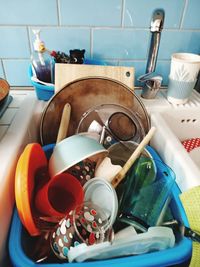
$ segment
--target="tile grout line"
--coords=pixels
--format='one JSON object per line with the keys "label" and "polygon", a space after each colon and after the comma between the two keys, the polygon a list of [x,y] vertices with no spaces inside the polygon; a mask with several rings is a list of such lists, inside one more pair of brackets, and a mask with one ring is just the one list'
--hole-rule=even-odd
{"label": "tile grout line", "polygon": [[179,29],[182,29],[183,25],[183,23],[185,15],[188,5],[188,0],[185,0],[185,4],[183,10],[180,23]]}
{"label": "tile grout line", "polygon": [[90,58],[93,58],[93,28],[91,28],[90,31]]}
{"label": "tile grout line", "polygon": [[1,58],[0,60],[2,68],[2,71],[5,79],[7,80],[5,69],[3,62],[3,60]]}
{"label": "tile grout line", "polygon": [[[5,27],[10,28],[15,27],[22,27],[24,28],[29,27],[27,28],[33,27],[46,29],[44,28],[52,29],[50,28],[65,29],[75,29],[73,30],[79,29],[83,29],[88,30],[92,28],[98,30],[119,30],[124,29],[122,30],[143,31],[149,31],[149,28],[147,27],[137,27],[127,26],[122,28],[120,24],[120,26],[98,26],[92,25],[94,26],[88,25],[43,25],[39,24],[37,25],[32,24],[28,25],[1,25],[1,28]],[[196,32],[200,32],[200,29],[192,29],[194,28],[186,29],[178,27],[176,28],[165,28],[162,30],[167,31],[174,31],[189,32],[193,31]],[[186,0],[187,4],[188,3],[187,1],[189,0]]]}
{"label": "tile grout line", "polygon": [[60,1],[58,0],[56,1],[57,5],[57,16],[58,22],[58,26],[61,26],[61,18],[60,5]]}
{"label": "tile grout line", "polygon": [[[121,61],[126,61],[141,62],[146,61],[146,58],[140,59],[131,59],[115,58],[103,58],[103,60],[107,60],[116,61],[120,60]],[[31,60],[28,58],[4,58],[0,59],[0,60],[4,61],[2,60],[7,60],[7,61],[11,60],[22,61],[27,60]],[[158,61],[163,62],[167,62],[171,60],[169,59],[158,59]],[[90,49],[90,52],[93,53],[93,43],[91,45],[92,49]],[[92,38],[93,40],[93,35],[91,39],[93,41]],[[91,31],[93,30],[92,28]],[[93,55],[92,53],[91,56]]]}
{"label": "tile grout line", "polygon": [[121,7],[121,27],[124,28],[124,19],[125,13],[124,15],[125,11],[125,0],[122,0]]}
{"label": "tile grout line", "polygon": [[26,27],[28,40],[29,52],[31,56],[32,51],[31,46],[31,44],[30,31],[28,26]]}
{"label": "tile grout line", "polygon": [[29,60],[30,58],[29,57],[23,58],[14,58],[16,57],[9,58],[5,58],[7,57],[3,58],[5,57],[1,58],[2,61],[7,60],[5,61],[14,60],[20,61],[21,59],[21,61],[25,60]]}

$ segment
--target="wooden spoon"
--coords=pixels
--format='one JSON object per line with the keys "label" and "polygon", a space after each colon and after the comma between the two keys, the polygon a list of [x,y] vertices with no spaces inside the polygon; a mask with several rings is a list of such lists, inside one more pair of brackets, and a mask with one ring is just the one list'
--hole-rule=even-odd
{"label": "wooden spoon", "polygon": [[56,144],[63,140],[66,137],[69,125],[70,118],[71,112],[71,105],[68,103],[67,102],[64,106],[61,119],[59,128],[57,137]]}
{"label": "wooden spoon", "polygon": [[154,127],[152,127],[144,138],[133,153],[132,154],[125,164],[121,170],[113,179],[111,183],[112,184],[114,188],[116,188],[118,184],[122,181],[128,171],[135,161],[140,155],[142,152],[144,148],[149,142],[153,136],[156,130],[156,128]]}

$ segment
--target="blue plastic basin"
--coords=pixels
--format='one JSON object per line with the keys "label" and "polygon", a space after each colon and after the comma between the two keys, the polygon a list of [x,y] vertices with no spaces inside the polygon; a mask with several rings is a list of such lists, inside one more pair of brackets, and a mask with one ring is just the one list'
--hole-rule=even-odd
{"label": "blue plastic basin", "polygon": [[[188,238],[182,237],[178,238],[174,247],[166,250],[153,252],[140,255],[118,258],[112,259],[110,260],[86,262],[82,263],[36,263],[28,257],[23,249],[23,245],[29,246],[29,243],[24,241],[27,239],[27,234],[22,225],[18,216],[17,210],[15,208],[14,212],[11,225],[11,229],[9,239],[9,252],[12,263],[14,267],[73,267],[99,267],[106,267],[117,266],[130,267],[134,266],[139,267],[157,267],[170,266],[186,262],[190,259],[192,251],[192,242]],[[181,220],[185,226],[189,226],[185,212],[179,198],[180,191],[176,183],[173,187],[172,194],[172,199],[170,205],[171,211],[175,219]],[[54,145],[50,144],[43,148],[46,154],[47,158],[49,158],[52,152]],[[155,160],[161,160],[157,153],[152,148],[147,146],[147,148]]]}

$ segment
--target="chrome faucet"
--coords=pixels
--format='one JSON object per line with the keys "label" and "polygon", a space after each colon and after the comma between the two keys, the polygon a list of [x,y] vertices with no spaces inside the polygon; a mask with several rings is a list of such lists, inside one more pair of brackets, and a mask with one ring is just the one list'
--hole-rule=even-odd
{"label": "chrome faucet", "polygon": [[164,10],[160,9],[158,9],[153,12],[150,29],[151,33],[151,39],[146,68],[146,74],[139,77],[138,80],[144,83],[141,96],[148,99],[155,98],[156,95],[161,86],[162,81],[162,77],[161,76],[156,74],[155,71],[158,53],[161,35],[161,32],[163,28],[164,20]]}

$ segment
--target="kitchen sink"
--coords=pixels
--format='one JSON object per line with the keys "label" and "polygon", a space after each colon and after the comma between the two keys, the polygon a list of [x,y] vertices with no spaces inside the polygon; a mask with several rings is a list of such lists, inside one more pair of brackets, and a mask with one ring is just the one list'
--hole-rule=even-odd
{"label": "kitchen sink", "polygon": [[[167,101],[165,92],[161,91],[157,96],[156,99],[150,100],[141,99],[145,105],[151,120],[151,125],[157,128],[156,132],[150,144],[154,148],[155,148],[165,163],[169,165],[174,171],[176,175],[176,181],[181,190],[184,191],[192,187],[200,184],[200,170],[181,143],[184,139],[200,137],[200,95],[196,92],[193,93],[193,99],[187,104],[179,106],[174,106]],[[0,266],[4,258],[6,240],[14,204],[14,176],[17,159],[27,143],[33,142],[37,142],[38,138],[38,133],[37,129],[39,125],[40,117],[46,104],[45,102],[36,100],[35,95],[31,91],[31,95],[25,99],[17,112],[15,117],[8,128],[6,133],[1,140],[1,160],[4,166],[6,173],[2,173],[2,177],[5,176],[1,183],[1,205],[0,220],[1,224],[0,233]],[[136,94],[140,95],[141,90],[136,90]]]}

